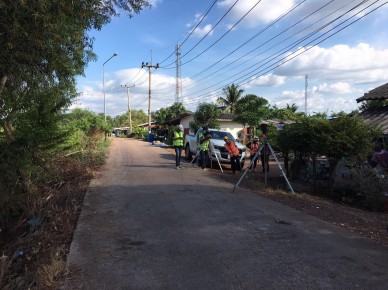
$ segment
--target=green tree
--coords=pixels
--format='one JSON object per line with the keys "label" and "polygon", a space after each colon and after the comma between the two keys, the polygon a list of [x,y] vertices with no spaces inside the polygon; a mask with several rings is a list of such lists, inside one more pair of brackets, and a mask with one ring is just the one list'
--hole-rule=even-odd
{"label": "green tree", "polygon": [[159,110],[155,112],[155,116],[154,117],[156,122],[163,124],[179,116],[185,112],[186,112],[186,110],[182,103],[178,102],[175,102],[174,104],[168,107],[159,109]]}
{"label": "green tree", "polygon": [[104,115],[98,115],[90,111],[81,109],[76,109],[71,112],[65,115],[62,122],[62,131],[69,132],[69,137],[64,140],[63,144],[61,144],[61,148],[73,150],[81,150],[87,148],[87,146],[95,146],[103,137],[105,132],[110,131],[110,125],[104,121]]}
{"label": "green tree", "polygon": [[[365,123],[361,118],[344,115],[332,120],[329,120],[321,118],[307,117],[296,122],[296,123],[284,126],[277,139],[277,143],[283,153],[293,153],[294,157],[297,161],[304,157],[312,158],[313,164],[318,155],[324,155],[328,158],[329,164],[329,179],[327,183],[327,192],[331,194],[334,184],[334,174],[339,162],[343,158],[350,160],[366,160],[367,156],[372,152],[373,145],[372,138],[381,134],[377,129]],[[313,169],[314,174],[316,169]]]}
{"label": "green tree", "polygon": [[132,109],[134,110],[131,110],[133,126],[134,128],[140,124],[146,123],[148,121],[148,117],[146,113],[142,110],[138,110]]}
{"label": "green tree", "polygon": [[189,127],[195,132],[200,128],[208,124],[209,128],[219,128],[220,126],[218,121],[217,120],[220,116],[221,115],[221,111],[220,110],[216,104],[205,103],[201,103],[197,108],[196,112],[194,114],[194,121],[190,122]]}
{"label": "green tree", "polygon": [[143,6],[149,5],[147,1],[138,1],[112,0],[104,1],[94,0],[72,1],[38,1],[32,4],[28,1],[0,1],[0,25],[1,29],[0,48],[0,98],[5,105],[0,109],[1,123],[7,138],[14,141],[15,123],[19,117],[34,106],[38,97],[43,97],[35,93],[43,86],[57,90],[61,97],[69,99],[75,95],[75,77],[83,73],[85,65],[96,56],[92,53],[93,38],[86,33],[92,29],[101,29],[103,25],[109,23],[112,17],[117,15],[118,10],[127,12],[131,15],[140,11]]}
{"label": "green tree", "polygon": [[230,111],[228,112],[233,113],[235,112],[235,108],[244,91],[243,89],[239,89],[238,85],[232,84],[222,89],[223,94],[224,96],[223,97],[219,97],[217,100],[218,103],[224,106],[226,106],[225,111]]}
{"label": "green tree", "polygon": [[263,119],[267,119],[269,115],[268,101],[265,99],[257,96],[253,94],[248,94],[239,100],[236,105],[235,110],[234,120],[245,126],[247,125],[253,128],[257,128]]}
{"label": "green tree", "polygon": [[305,115],[303,114],[305,113],[299,114],[301,113],[297,113],[298,108],[295,103],[291,105],[287,104],[286,108],[279,108],[275,105],[270,108],[270,114],[269,118],[275,119],[286,120],[296,120]]}
{"label": "green tree", "polygon": [[[148,1],[136,0],[91,0],[69,1],[65,0],[47,1],[0,1],[0,104],[0,169],[0,192],[10,196],[23,195],[24,199],[17,203],[11,204],[16,211],[24,209],[33,198],[34,188],[35,169],[54,152],[53,146],[60,146],[65,135],[60,124],[63,115],[76,94],[75,86],[76,76],[83,74],[85,66],[95,58],[92,48],[94,39],[87,33],[93,29],[99,30],[115,16],[119,10],[129,14],[137,13],[144,7],[149,5]],[[7,204],[1,200],[0,205]]]}

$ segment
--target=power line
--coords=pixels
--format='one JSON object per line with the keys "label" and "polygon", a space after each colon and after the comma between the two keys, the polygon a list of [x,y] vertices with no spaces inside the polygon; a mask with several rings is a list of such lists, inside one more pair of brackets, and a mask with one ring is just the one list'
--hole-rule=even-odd
{"label": "power line", "polygon": [[[240,85],[244,85],[278,67],[290,61],[303,53],[304,53],[336,34],[348,27],[354,23],[364,18],[371,13],[376,10],[388,3],[388,1],[376,7],[362,15],[358,18],[345,26],[336,31],[335,31],[328,36],[313,45],[298,53],[297,53],[300,49],[293,53],[295,55],[291,57],[286,56],[282,58],[280,63],[268,66],[261,70],[261,74],[254,77],[250,74],[245,75],[245,79],[237,84]],[[351,19],[362,13],[367,9],[378,2],[380,1],[377,0],[342,22],[323,34],[304,45],[308,45],[329,33]],[[198,102],[202,99],[209,97],[207,96],[199,96],[185,103],[190,103],[194,101]],[[369,1],[363,1],[357,5],[343,14],[339,17],[337,19],[341,17],[350,11],[358,7],[364,3]],[[221,88],[213,89],[213,91],[217,91],[222,89],[224,87],[219,87]],[[230,83],[234,83],[238,80],[234,80],[234,81]],[[328,25],[326,23],[325,27]]]}
{"label": "power line", "polygon": [[[232,26],[220,37],[214,42],[204,50],[200,53],[196,55],[196,56],[185,62],[180,65],[183,65],[188,64],[202,55],[216,44],[228,34],[253,10],[262,0],[258,0],[255,5],[250,8],[244,15],[243,17],[242,17]],[[166,67],[165,67],[163,68],[170,69]],[[187,53],[183,56],[181,57],[184,57]]]}
{"label": "power line", "polygon": [[[196,25],[191,31],[189,34],[180,45],[181,46],[185,43],[198,27],[206,17],[210,11],[214,6],[217,2],[219,0],[215,0],[206,12],[201,18],[199,22]],[[168,60],[169,58],[175,54],[175,51],[173,51],[170,55],[162,61],[158,63],[161,64]]]}
{"label": "power line", "polygon": [[[235,2],[228,10],[218,21],[212,28],[212,29],[207,32],[205,36],[204,36],[188,51],[182,56],[182,58],[186,56],[188,54],[204,40],[219,24],[227,15],[233,8],[237,3],[240,0],[236,0]],[[173,62],[161,68],[167,68],[171,65],[175,63]]]}

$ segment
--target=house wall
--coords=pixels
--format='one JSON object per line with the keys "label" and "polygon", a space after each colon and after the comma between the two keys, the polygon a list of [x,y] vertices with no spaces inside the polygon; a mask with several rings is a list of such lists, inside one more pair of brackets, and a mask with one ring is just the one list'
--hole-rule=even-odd
{"label": "house wall", "polygon": [[236,122],[232,121],[220,121],[220,130],[226,131],[231,133],[236,139],[242,139],[243,135],[242,137],[243,128],[244,129],[242,125]]}
{"label": "house wall", "polygon": [[194,119],[193,115],[189,115],[191,116],[186,116],[181,118],[180,120],[180,124],[182,125],[184,129],[184,133],[187,134],[189,133],[190,134],[195,134],[192,131],[190,132],[189,125],[190,122],[194,120]]}

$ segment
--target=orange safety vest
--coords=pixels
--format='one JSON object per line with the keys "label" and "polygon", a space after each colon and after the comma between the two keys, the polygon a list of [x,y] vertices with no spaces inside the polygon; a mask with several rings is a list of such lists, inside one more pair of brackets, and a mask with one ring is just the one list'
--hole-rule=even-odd
{"label": "orange safety vest", "polygon": [[225,142],[225,147],[227,150],[229,152],[230,156],[237,156],[239,155],[239,151],[237,147],[233,141],[228,141],[230,142],[229,146],[227,142]]}
{"label": "orange safety vest", "polygon": [[259,143],[251,143],[250,148],[250,155],[254,155],[258,150],[259,148]]}

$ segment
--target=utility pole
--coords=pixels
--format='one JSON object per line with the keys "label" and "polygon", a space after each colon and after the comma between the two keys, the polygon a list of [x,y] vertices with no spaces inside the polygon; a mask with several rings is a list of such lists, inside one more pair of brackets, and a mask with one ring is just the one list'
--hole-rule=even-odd
{"label": "utility pole", "polygon": [[79,102],[79,98],[83,95],[83,92],[78,92],[80,93],[76,93],[75,97],[76,95],[76,109],[78,109]]}
{"label": "utility pole", "polygon": [[305,78],[305,115],[307,118],[307,94],[308,80],[308,76],[306,73]]}
{"label": "utility pole", "polygon": [[108,59],[104,62],[102,66],[103,68],[103,87],[104,103],[104,119],[106,122],[106,104],[105,87],[105,77],[104,68],[105,64],[109,61],[114,57],[118,55],[117,51],[116,53],[115,51],[114,54]]}
{"label": "utility pole", "polygon": [[128,104],[128,117],[130,132],[132,132],[132,120],[131,116],[130,101],[130,96],[129,91],[131,87],[135,87],[135,85],[122,85],[122,87],[126,87],[127,88]]}
{"label": "utility pole", "polygon": [[180,51],[180,47],[178,43],[176,46],[176,96],[175,101],[176,103],[180,102],[180,98],[182,94],[181,77],[181,66]]}
{"label": "utility pole", "polygon": [[149,72],[149,95],[148,112],[148,122],[149,132],[151,132],[151,75],[152,69],[156,69],[159,68],[159,64],[158,63],[154,66],[151,64],[146,63],[142,62],[142,68],[144,67],[148,68]]}

